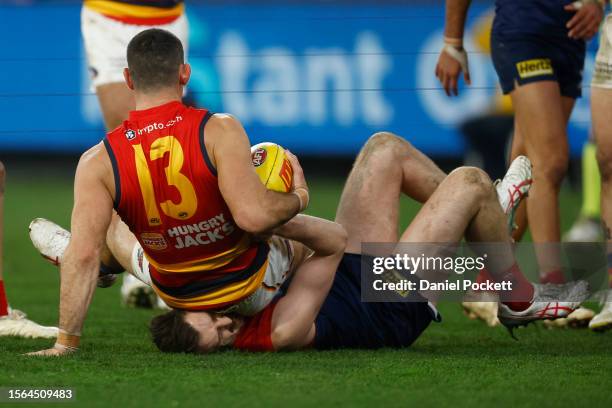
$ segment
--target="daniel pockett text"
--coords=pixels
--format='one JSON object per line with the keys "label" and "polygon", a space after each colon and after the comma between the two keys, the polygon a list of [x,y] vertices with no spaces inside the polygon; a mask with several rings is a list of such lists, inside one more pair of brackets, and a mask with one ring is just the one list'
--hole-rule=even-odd
{"label": "daniel pockett text", "polygon": [[593,293],[607,290],[607,249],[605,244],[593,243],[536,244],[532,243],[462,243],[451,244],[411,243],[363,243],[361,248],[360,267],[361,300],[365,302],[420,302],[424,300],[449,301],[460,302],[475,294],[485,292],[499,296],[513,295],[513,299],[521,294],[516,292],[518,275],[532,282],[539,282],[538,254],[543,255],[549,253],[559,258],[566,281],[586,280]]}
{"label": "daniel pockett text", "polygon": [[[372,273],[380,277],[372,281],[372,288],[376,291],[393,291],[399,293],[404,293],[414,291],[508,291],[512,290],[512,281],[504,280],[497,282],[488,280],[481,282],[464,279],[455,280],[447,279],[440,281],[435,279],[442,273],[463,275],[467,272],[478,271],[485,269],[485,262],[488,257],[487,253],[476,257],[466,256],[427,256],[423,253],[418,256],[410,256],[406,254],[397,254],[389,256],[372,257]],[[429,280],[425,274],[420,274],[419,279],[414,280],[398,277],[407,275],[415,276],[417,271],[432,272],[434,280]]]}

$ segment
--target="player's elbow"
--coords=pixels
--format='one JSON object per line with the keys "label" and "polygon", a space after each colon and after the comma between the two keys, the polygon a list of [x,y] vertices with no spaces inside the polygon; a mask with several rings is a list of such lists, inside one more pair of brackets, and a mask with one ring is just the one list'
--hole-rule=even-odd
{"label": "player's elbow", "polygon": [[336,229],[334,233],[335,237],[335,244],[333,250],[334,254],[338,254],[342,255],[347,247],[348,239],[348,234],[346,230],[342,225],[335,223]]}
{"label": "player's elbow", "polygon": [[244,231],[255,235],[264,233],[270,229],[271,225],[264,212],[259,212],[251,208],[247,207],[234,212],[232,215],[237,226]]}
{"label": "player's elbow", "polygon": [[297,341],[298,337],[293,329],[287,325],[281,325],[272,329],[271,334],[272,344],[274,345],[274,349],[278,351],[282,350],[293,349],[297,347]]}

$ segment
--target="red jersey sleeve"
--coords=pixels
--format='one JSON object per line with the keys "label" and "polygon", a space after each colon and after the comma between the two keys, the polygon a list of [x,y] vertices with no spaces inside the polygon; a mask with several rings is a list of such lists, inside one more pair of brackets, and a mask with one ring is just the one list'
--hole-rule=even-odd
{"label": "red jersey sleeve", "polygon": [[259,313],[247,319],[238,334],[234,342],[234,348],[253,352],[274,351],[274,347],[272,343],[271,334],[272,327],[271,326],[272,316],[278,300],[274,300],[265,308]]}

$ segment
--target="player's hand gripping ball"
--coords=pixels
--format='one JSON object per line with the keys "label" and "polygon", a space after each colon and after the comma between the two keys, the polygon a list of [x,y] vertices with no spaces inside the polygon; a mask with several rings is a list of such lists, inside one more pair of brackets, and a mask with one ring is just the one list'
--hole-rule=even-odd
{"label": "player's hand gripping ball", "polygon": [[274,143],[264,142],[251,147],[252,162],[259,177],[262,182],[268,189],[280,192],[290,192],[292,187],[293,171],[292,167],[286,156],[285,150],[281,146]]}

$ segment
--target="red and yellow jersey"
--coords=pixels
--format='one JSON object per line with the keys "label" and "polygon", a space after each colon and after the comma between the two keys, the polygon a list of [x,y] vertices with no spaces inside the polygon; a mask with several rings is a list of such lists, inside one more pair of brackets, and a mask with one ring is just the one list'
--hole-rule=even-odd
{"label": "red and yellow jersey", "polygon": [[184,13],[184,7],[183,0],[84,0],[84,6],[108,17],[128,24],[143,25],[159,25],[168,24],[174,21]]}
{"label": "red and yellow jersey", "polygon": [[113,166],[115,181],[115,209],[139,241],[150,264],[150,273],[155,290],[169,306],[180,309],[200,310],[221,308],[237,303],[255,291],[260,285],[267,266],[268,244],[252,242],[250,235],[237,227],[219,189],[216,171],[208,157],[204,142],[204,130],[211,113],[206,110],[190,108],[179,102],[172,102],[152,109],[131,112],[128,120],[108,135],[104,142]]}

